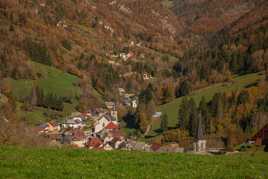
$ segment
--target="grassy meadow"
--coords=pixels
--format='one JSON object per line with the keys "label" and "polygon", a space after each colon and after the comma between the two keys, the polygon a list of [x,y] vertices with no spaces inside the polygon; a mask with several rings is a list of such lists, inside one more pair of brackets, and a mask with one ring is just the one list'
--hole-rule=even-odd
{"label": "grassy meadow", "polygon": [[[219,83],[193,92],[189,95],[186,97],[191,98],[193,98],[197,104],[199,103],[203,96],[208,101],[212,99],[212,97],[217,93],[222,92],[227,92],[239,90],[250,86],[255,84],[260,80],[264,78],[264,75],[261,73],[256,73],[252,74],[249,74],[241,76],[235,77],[232,83]],[[169,103],[163,105],[159,107],[159,110],[168,115],[169,124],[172,128],[173,127],[177,125],[178,114],[178,110],[184,96],[176,99]],[[154,127],[154,129],[158,129],[160,125],[159,122],[155,122]]]}
{"label": "grassy meadow", "polygon": [[129,152],[123,151],[114,151],[110,152],[92,151],[80,149],[36,149],[20,148],[0,146],[0,178],[10,178],[14,179],[33,178],[118,178],[135,178],[139,179],[146,178],[196,178],[236,178],[268,178],[268,154],[260,152],[253,154],[237,154],[230,156],[210,156],[186,154],[158,153]]}
{"label": "grassy meadow", "polygon": [[47,66],[39,63],[33,62],[32,62],[35,70],[40,76],[41,77],[36,80],[24,80],[26,79],[19,80],[9,79],[10,82],[13,90],[13,95],[19,99],[24,98],[31,93],[31,90],[34,84],[35,84],[39,87],[44,90],[44,93],[50,93],[63,97],[74,97],[80,95],[81,92],[79,87],[74,84],[78,83],[79,78],[75,76],[65,72],[59,70],[53,67]]}

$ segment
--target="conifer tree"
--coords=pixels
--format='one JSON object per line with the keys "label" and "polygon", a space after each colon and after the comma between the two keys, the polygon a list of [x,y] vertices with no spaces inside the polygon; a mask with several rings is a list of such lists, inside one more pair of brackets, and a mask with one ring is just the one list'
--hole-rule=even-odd
{"label": "conifer tree", "polygon": [[168,117],[166,113],[164,113],[161,117],[161,128],[162,132],[165,132],[168,128]]}

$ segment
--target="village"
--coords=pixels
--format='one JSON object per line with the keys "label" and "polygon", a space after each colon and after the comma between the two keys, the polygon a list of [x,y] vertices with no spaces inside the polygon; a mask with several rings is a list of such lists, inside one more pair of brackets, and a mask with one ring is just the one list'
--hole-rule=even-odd
{"label": "village", "polygon": [[[49,139],[56,145],[69,145],[80,148],[85,148],[99,150],[112,150],[116,149],[129,150],[142,150],[149,151],[151,146],[143,142],[139,142],[132,139],[126,138],[123,133],[120,129],[120,124],[118,120],[118,113],[116,109],[116,103],[110,101],[105,103],[106,108],[98,108],[90,109],[82,114],[78,112],[73,114],[65,119],[64,122],[59,123],[54,121],[48,122],[38,126],[37,129],[39,135],[43,135]],[[127,94],[123,88],[118,88],[119,92],[122,97],[122,103],[126,106],[135,109],[138,107],[138,100],[135,94]]]}
{"label": "village", "polygon": [[[122,129],[118,118],[117,103],[112,101],[106,101],[104,107],[90,109],[82,113],[78,112],[73,113],[70,117],[65,118],[63,122],[50,121],[42,124],[37,127],[36,130],[38,134],[44,136],[50,140],[52,146],[71,146],[77,148],[85,148],[93,150],[103,150],[107,151],[116,150],[138,151],[155,152],[184,153],[207,154],[213,155],[223,154],[236,153],[239,151],[230,152],[226,152],[225,148],[221,145],[213,144],[207,144],[211,143],[211,139],[206,139],[204,132],[201,127],[198,129],[196,139],[192,141],[192,147],[182,147],[177,143],[172,143],[164,145],[153,143],[148,143],[140,140],[135,137],[126,137]],[[254,144],[258,146],[267,144],[268,125],[266,125],[249,140],[242,144],[241,143],[242,148]],[[138,106],[138,97],[134,94],[129,94],[122,88],[118,88],[119,93],[122,98],[122,104],[135,110]],[[160,119],[162,113],[160,112],[155,112],[151,118]]]}

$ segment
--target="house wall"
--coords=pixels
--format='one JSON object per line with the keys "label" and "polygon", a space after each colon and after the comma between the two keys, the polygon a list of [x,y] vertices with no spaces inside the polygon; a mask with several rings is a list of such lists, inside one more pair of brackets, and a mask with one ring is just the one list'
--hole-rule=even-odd
{"label": "house wall", "polygon": [[109,122],[105,117],[101,117],[103,118],[99,119],[95,125],[94,130],[95,128],[95,133],[97,133],[103,130],[105,127]]}

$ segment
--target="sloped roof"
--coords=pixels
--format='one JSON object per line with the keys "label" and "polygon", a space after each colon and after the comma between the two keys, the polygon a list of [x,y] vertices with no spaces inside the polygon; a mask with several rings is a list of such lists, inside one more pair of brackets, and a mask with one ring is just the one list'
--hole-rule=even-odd
{"label": "sloped roof", "polygon": [[103,143],[99,138],[95,137],[94,138],[90,138],[87,143],[88,148],[89,147],[93,147],[94,149],[98,149],[102,144]]}
{"label": "sloped roof", "polygon": [[112,122],[109,122],[105,128],[106,129],[112,129],[110,130],[114,129],[118,129],[119,127],[119,126]]}
{"label": "sloped roof", "polygon": [[264,137],[265,134],[268,135],[268,124],[267,124],[259,130],[252,138],[254,140],[258,138],[264,138],[265,136]]}

